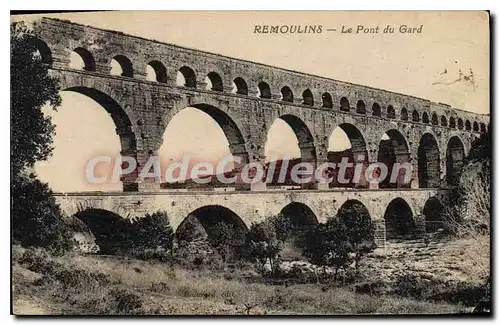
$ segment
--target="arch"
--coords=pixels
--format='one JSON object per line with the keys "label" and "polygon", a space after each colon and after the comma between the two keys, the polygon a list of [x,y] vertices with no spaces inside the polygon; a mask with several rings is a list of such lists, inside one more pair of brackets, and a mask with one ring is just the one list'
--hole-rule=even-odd
{"label": "arch", "polygon": [[197,83],[196,79],[196,75],[193,69],[187,66],[182,66],[178,71],[178,75],[180,74],[182,80],[183,81],[179,82],[179,77],[177,84],[180,86],[182,86],[190,88],[196,88]]}
{"label": "arch", "polygon": [[412,121],[414,122],[418,122],[420,121],[420,117],[418,112],[417,110],[413,110],[412,115]]}
{"label": "arch", "polygon": [[83,70],[88,71],[96,71],[96,67],[94,58],[92,54],[87,50],[81,47],[77,47],[72,51],[74,52],[80,57],[83,62]]}
{"label": "arch", "polygon": [[281,216],[290,220],[290,223],[293,229],[303,229],[318,224],[319,222],[316,216],[312,210],[306,205],[302,203],[298,202],[292,202],[281,209],[280,213]]}
{"label": "arch", "polygon": [[449,127],[455,129],[456,127],[455,121],[454,117],[450,117],[449,122]]}
{"label": "arch", "polygon": [[103,107],[110,115],[113,120],[116,127],[116,131],[120,138],[122,147],[122,153],[135,153],[137,149],[136,144],[136,138],[134,133],[130,116],[125,111],[113,98],[99,90],[82,86],[73,86],[63,89],[63,91],[73,91],[87,96],[95,101]]}
{"label": "arch", "polygon": [[484,123],[480,123],[480,127],[481,133],[486,133],[486,125]]}
{"label": "arch", "polygon": [[[400,164],[400,166],[407,166],[410,160],[410,153],[408,143],[407,141],[401,132],[395,129],[391,129],[384,133],[386,140],[383,135],[379,143],[378,158],[378,162],[384,164],[387,168],[387,177],[379,183],[379,188],[409,188],[410,186],[411,172],[403,168],[393,170],[396,163]],[[395,177],[395,182],[390,181]],[[394,176],[393,174],[397,172]]]}
{"label": "arch", "polygon": [[447,145],[446,161],[447,179],[447,185],[454,186],[458,185],[465,156],[465,152],[463,143],[458,136],[453,136],[449,141]]}
{"label": "arch", "polygon": [[350,109],[350,105],[348,99],[346,97],[342,97],[340,100],[340,110],[343,111],[349,111]]}
{"label": "arch", "polygon": [[429,117],[427,112],[424,112],[422,115],[422,122],[425,123],[429,123]]}
{"label": "arch", "polygon": [[333,108],[333,100],[331,94],[327,92],[326,92],[322,94],[322,106],[325,108]]}
{"label": "arch", "polygon": [[133,77],[134,73],[132,62],[125,56],[123,55],[117,55],[112,59],[114,60],[118,63],[121,68],[122,72],[121,71],[121,76],[126,77]]}
{"label": "arch", "polygon": [[393,106],[391,105],[390,104],[387,108],[387,118],[394,119],[396,116],[395,110]]}
{"label": "arch", "polygon": [[41,62],[45,64],[49,64],[49,65],[53,63],[52,53],[49,47],[48,46],[44,41],[39,38],[35,37],[30,37],[30,41],[40,56]]}
{"label": "arch", "polygon": [[292,102],[293,104],[293,98],[294,98],[292,90],[287,86],[285,86],[281,89],[282,99],[282,100],[288,102]]}
{"label": "arch", "polygon": [[235,93],[238,94],[244,95],[248,95],[248,87],[246,82],[243,78],[239,77],[238,77],[233,80],[233,81],[235,88]]}
{"label": "arch", "polygon": [[220,92],[224,91],[223,90],[223,84],[222,79],[218,73],[214,72],[210,72],[207,74],[207,78],[209,79],[211,86],[209,90]]}
{"label": "arch", "polygon": [[446,117],[447,116],[442,115],[444,116],[441,116],[441,126],[442,126],[446,127],[448,124]]}
{"label": "arch", "polygon": [[[361,131],[355,126],[349,123],[340,123],[337,127],[343,131],[351,144],[350,148],[340,151],[329,151],[328,156],[328,161],[337,164],[341,162],[343,158],[347,158],[350,163],[362,163],[366,167],[368,164],[368,152],[365,138]],[[359,181],[354,179],[353,180],[354,172],[354,167],[348,167],[346,170],[346,176],[343,178],[351,180],[347,183],[340,183],[337,181],[338,177],[338,170],[333,171],[333,177],[332,182],[329,183],[329,187],[345,187],[368,188],[368,183],[364,176],[364,171],[361,173]],[[336,130],[335,128],[330,136],[331,138]]]}
{"label": "arch", "polygon": [[155,74],[155,81],[162,83],[166,83],[167,81],[167,71],[165,66],[160,61],[154,60],[148,63],[148,64],[153,70]]}
{"label": "arch", "polygon": [[131,243],[124,241],[123,237],[129,228],[129,224],[128,221],[118,214],[105,209],[95,208],[87,208],[77,212],[74,216],[83,222],[87,227],[95,238],[95,242],[99,248],[100,252],[111,254],[124,249],[128,249],[127,245]]}
{"label": "arch", "polygon": [[379,104],[378,103],[374,103],[372,106],[372,116],[382,117],[381,116],[381,108]]}
{"label": "arch", "polygon": [[[374,235],[373,231],[369,231],[365,232],[365,228],[359,226],[367,224],[373,229],[374,226],[372,222],[370,214],[367,208],[364,204],[357,200],[352,199],[344,202],[340,208],[337,213],[337,218],[346,226],[346,230],[349,234],[349,236],[354,242],[359,243],[366,241],[374,241]],[[368,236],[372,238],[367,238]]]}
{"label": "arch", "polygon": [[418,152],[418,164],[419,186],[421,188],[436,188],[440,186],[440,155],[438,143],[434,136],[429,133],[425,133],[421,138],[419,143]]}
{"label": "arch", "polygon": [[307,89],[303,92],[302,96],[303,100],[303,104],[309,106],[314,106],[314,100],[312,92],[308,89]]}
{"label": "arch", "polygon": [[471,131],[471,122],[468,120],[466,120],[465,124],[465,128],[467,131]]}
{"label": "arch", "polygon": [[356,113],[361,114],[366,114],[366,111],[365,104],[362,100],[358,100],[356,107]]}
{"label": "arch", "polygon": [[243,221],[235,212],[230,209],[220,205],[207,205],[197,209],[188,214],[180,224],[175,233],[176,237],[179,241],[185,241],[189,242],[198,239],[216,236],[217,229],[220,223],[222,223],[234,230],[233,239],[242,240],[244,235],[248,229]]}
{"label": "arch", "polygon": [[391,201],[386,209],[384,216],[385,223],[386,229],[386,239],[392,239],[397,238],[406,237],[412,234],[416,229],[415,223],[412,210],[408,204],[404,199],[400,198],[396,198]]}
{"label": "arch", "polygon": [[401,110],[401,120],[406,121],[408,120],[408,113],[407,109],[403,107]]}
{"label": "arch", "polygon": [[269,84],[267,84],[267,83],[263,81],[258,84],[259,96],[260,98],[271,99],[271,92]]}
{"label": "arch", "polygon": [[298,117],[290,114],[286,114],[278,117],[287,123],[296,135],[301,154],[301,162],[316,162],[316,152],[314,144],[314,138],[310,130],[304,121]]}
{"label": "arch", "polygon": [[475,120],[473,123],[473,131],[478,132],[479,130],[479,126],[477,122]]}
{"label": "arch", "polygon": [[433,232],[443,227],[444,216],[443,215],[444,211],[444,207],[442,203],[435,197],[430,197],[426,202],[423,209],[423,213],[425,217],[425,224],[426,232]]}
{"label": "arch", "polygon": [[437,114],[434,112],[433,111],[431,121],[432,125],[438,125],[439,123]]}
{"label": "arch", "polygon": [[459,130],[463,130],[464,126],[464,122],[463,122],[462,118],[458,118],[457,122],[458,128]]}

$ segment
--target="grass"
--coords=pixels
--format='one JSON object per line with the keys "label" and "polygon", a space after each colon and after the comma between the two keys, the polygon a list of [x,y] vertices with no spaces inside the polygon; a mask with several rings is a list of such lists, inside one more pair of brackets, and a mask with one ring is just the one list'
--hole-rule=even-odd
{"label": "grass", "polygon": [[351,288],[329,287],[317,284],[271,285],[256,280],[249,281],[239,277],[238,273],[232,274],[230,279],[224,274],[208,270],[189,270],[159,262],[153,262],[124,258],[73,254],[60,257],[51,256],[41,250],[26,250],[16,246],[13,251],[14,313],[19,314],[26,313],[27,300],[38,314],[42,310],[55,314],[105,314],[126,315],[149,314],[251,314],[427,314],[458,313],[464,311],[463,306],[444,303],[424,302],[396,296],[373,296],[355,293]]}

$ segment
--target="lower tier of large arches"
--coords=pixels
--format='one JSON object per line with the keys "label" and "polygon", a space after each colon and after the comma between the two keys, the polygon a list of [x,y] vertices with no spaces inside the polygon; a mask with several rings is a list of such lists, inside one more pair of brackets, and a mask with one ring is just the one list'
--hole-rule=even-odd
{"label": "lower tier of large arches", "polygon": [[[146,214],[160,210],[167,212],[172,227],[176,230],[189,216],[197,218],[202,225],[215,223],[219,221],[227,221],[241,229],[249,228],[252,224],[260,222],[271,216],[282,214],[290,217],[293,225],[312,225],[326,222],[329,218],[336,217],[340,211],[353,202],[361,204],[366,210],[375,226],[377,242],[381,244],[387,239],[411,236],[424,232],[438,229],[442,218],[442,207],[448,194],[446,190],[430,190],[385,190],[299,191],[245,192],[247,193],[229,192],[166,192],[144,193],[109,193],[97,192],[56,194],[56,199],[65,215],[73,215],[88,211],[105,211],[124,218],[140,218]],[[93,218],[100,218],[98,213],[92,213]]]}

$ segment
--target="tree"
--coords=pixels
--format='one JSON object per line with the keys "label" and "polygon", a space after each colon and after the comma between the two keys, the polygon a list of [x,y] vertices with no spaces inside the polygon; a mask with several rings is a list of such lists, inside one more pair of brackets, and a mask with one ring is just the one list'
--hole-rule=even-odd
{"label": "tree", "polygon": [[156,249],[171,250],[173,245],[174,233],[169,221],[168,215],[162,211],[158,211],[152,214],[147,214],[143,217],[131,221],[128,228],[130,232],[130,237],[134,247],[142,249]]}
{"label": "tree", "polygon": [[52,139],[55,132],[50,117],[44,116],[41,109],[48,102],[52,108],[56,109],[61,103],[58,80],[48,75],[49,64],[43,62],[37,45],[40,41],[36,37],[23,23],[13,23],[11,27],[11,160],[12,176],[17,179],[27,167],[32,167],[36,161],[48,159],[52,151]]}
{"label": "tree", "polygon": [[61,100],[58,92],[59,88],[57,79],[50,77],[48,73],[49,65],[43,61],[37,46],[40,42],[31,31],[22,23],[13,23],[11,27],[11,177],[11,194],[13,239],[25,246],[42,246],[61,252],[71,248],[71,238],[68,227],[63,221],[60,209],[57,205],[48,186],[35,179],[34,175],[29,173],[29,169],[33,167],[36,161],[47,159],[52,151],[52,140],[54,133],[54,128],[49,117],[44,116],[41,108],[48,102],[53,109],[60,105]]}
{"label": "tree", "polygon": [[355,266],[356,270],[363,255],[373,250],[376,246],[374,242],[374,227],[371,221],[370,215],[364,206],[360,204],[352,204],[344,207],[338,212],[337,217],[345,226],[347,233],[347,237],[351,248],[351,252],[355,254]]}

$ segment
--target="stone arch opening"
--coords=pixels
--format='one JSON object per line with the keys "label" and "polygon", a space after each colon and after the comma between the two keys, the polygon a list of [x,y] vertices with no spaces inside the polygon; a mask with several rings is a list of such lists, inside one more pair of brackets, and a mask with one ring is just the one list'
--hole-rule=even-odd
{"label": "stone arch opening", "polygon": [[78,47],[73,50],[70,55],[70,59],[69,66],[71,69],[80,70],[91,71],[95,71],[96,69],[95,61],[91,53],[87,50],[81,47]]}
{"label": "stone arch opening", "polygon": [[[304,121],[295,115],[285,114],[275,120],[269,129],[265,145],[265,157],[266,162],[275,162],[274,174],[268,175],[269,185],[274,186],[295,186],[308,189],[313,187],[314,183],[314,174],[310,175],[304,175],[302,178],[311,177],[311,182],[302,183],[294,182],[291,177],[291,172],[296,165],[300,163],[307,163],[314,168],[316,161],[316,153],[313,136]],[[295,167],[304,172],[303,167]],[[280,177],[282,170],[287,172]],[[268,173],[273,172],[273,170],[269,170]],[[312,174],[315,171],[311,170]]]}
{"label": "stone arch opening", "polygon": [[325,108],[333,108],[333,100],[331,94],[327,92],[326,92],[322,94],[322,106]]}
{"label": "stone arch opening", "polygon": [[434,232],[443,227],[444,218],[443,213],[444,215],[444,208],[441,202],[435,197],[430,197],[426,202],[423,209],[423,213],[425,216],[425,226],[426,232]]}
{"label": "stone arch opening", "polygon": [[258,84],[258,97],[266,99],[271,99],[271,92],[269,84],[267,84],[267,83],[263,81]]}
{"label": "stone arch opening", "polygon": [[390,104],[387,108],[387,118],[392,119],[394,119],[396,116],[395,110],[393,106],[391,105]]}
{"label": "stone arch opening", "polygon": [[214,72],[209,72],[207,75],[205,82],[206,82],[206,90],[210,90],[218,92],[222,92],[223,90],[223,84],[222,79],[218,73]]}
{"label": "stone arch opening", "polygon": [[[162,171],[168,168],[172,163],[180,163],[189,158],[188,166],[184,172],[178,171],[167,175],[170,179],[163,177],[161,187],[168,188],[204,189],[218,187],[226,187],[238,189],[248,189],[251,185],[241,183],[238,176],[242,166],[249,162],[249,156],[245,146],[245,140],[240,129],[231,117],[220,108],[204,103],[190,105],[182,109],[170,118],[163,134],[163,141],[158,151],[161,161]],[[212,176],[224,173],[226,178],[236,178],[236,182],[223,182],[217,177]],[[203,164],[202,170],[193,175],[193,168],[195,164]],[[204,130],[201,133],[192,130]],[[218,166],[224,170],[217,170]],[[227,159],[227,163],[221,164]]]}
{"label": "stone arch opening", "polygon": [[312,106],[314,106],[314,100],[312,92],[308,89],[307,89],[303,92],[302,96],[303,100],[303,105]]}
{"label": "stone arch opening", "polygon": [[408,237],[414,233],[416,229],[416,227],[411,208],[405,200],[401,198],[396,198],[390,202],[385,212],[384,217],[386,229],[386,239],[392,239]]}
{"label": "stone arch opening", "polygon": [[429,123],[429,117],[427,112],[424,112],[422,115],[422,122],[425,123]]}
{"label": "stone arch opening", "polygon": [[248,229],[242,219],[233,211],[221,205],[208,205],[199,208],[193,211],[186,216],[177,229],[175,233],[176,239],[180,242],[190,242],[213,239],[219,235],[221,230],[225,230],[231,232],[231,240],[234,243],[244,241],[244,236]]}
{"label": "stone arch opening", "polygon": [[459,184],[461,172],[465,157],[465,153],[464,146],[462,142],[459,137],[455,136],[448,141],[447,147],[446,161],[447,167],[447,184],[451,186],[455,186]]}
{"label": "stone arch opening", "polygon": [[480,126],[481,133],[486,133],[486,125],[483,123],[481,123]]}
{"label": "stone arch opening", "polygon": [[455,119],[452,117],[450,117],[449,122],[449,127],[454,129],[455,127],[456,129]]}
{"label": "stone arch opening", "polygon": [[286,224],[290,226],[288,233],[288,237],[284,244],[282,254],[283,260],[300,260],[302,257],[302,250],[304,246],[305,234],[316,225],[318,224],[317,218],[313,211],[305,204],[297,202],[292,202],[282,208],[278,216],[288,221]]}
{"label": "stone arch opening", "polygon": [[473,131],[478,132],[479,130],[479,126],[477,122],[475,120],[473,123]]}
{"label": "stone arch opening", "polygon": [[374,103],[372,106],[372,116],[382,117],[381,116],[381,108],[379,104],[378,103]]}
{"label": "stone arch opening", "polygon": [[197,83],[196,79],[196,75],[193,69],[187,66],[183,66],[178,70],[177,74],[176,85],[181,86],[189,88],[196,88]]}
{"label": "stone arch opening", "polygon": [[[367,208],[363,203],[358,200],[351,199],[344,202],[340,208],[337,213],[337,218],[345,225],[350,238],[355,242],[360,243],[364,241],[374,241],[374,236],[373,225],[370,214]],[[367,225],[368,227],[372,227],[372,231],[360,231],[362,225]]]}
{"label": "stone arch opening", "polygon": [[420,117],[419,114],[417,110],[414,110],[412,114],[412,121],[414,122],[418,122],[420,121]]}
{"label": "stone arch opening", "polygon": [[408,113],[407,109],[403,107],[401,110],[401,120],[406,121],[408,120]]}
{"label": "stone arch opening", "polygon": [[342,97],[340,100],[340,110],[343,111],[349,111],[350,109],[350,105],[348,99],[346,97]]}
{"label": "stone arch opening", "polygon": [[419,184],[419,188],[436,188],[440,186],[440,158],[439,147],[437,141],[433,135],[429,133],[426,133],[421,137],[418,149],[418,162]]}
{"label": "stone arch opening", "polygon": [[244,95],[248,95],[248,87],[246,82],[243,78],[239,77],[238,77],[233,80],[233,93]]}
{"label": "stone arch opening", "polygon": [[358,100],[356,107],[356,113],[361,114],[366,114],[366,111],[365,104],[362,100]]}
{"label": "stone arch opening", "polygon": [[458,122],[457,125],[458,123],[458,128],[459,130],[463,130],[464,127],[464,123],[462,119],[460,118],[458,118]]}
{"label": "stone arch opening", "polygon": [[291,89],[287,86],[285,86],[281,89],[282,101],[290,102],[293,103],[293,93]]}
{"label": "stone arch opening", "polygon": [[167,71],[165,66],[160,61],[154,60],[150,62],[149,62],[146,69],[147,76],[147,80],[150,81],[155,81],[161,83],[166,83],[167,81]]}
{"label": "stone arch opening", "polygon": [[448,125],[447,121],[446,116],[442,115],[444,116],[441,116],[441,126],[446,127]]}
{"label": "stone arch opening", "polygon": [[[368,162],[368,153],[366,143],[363,135],[359,129],[353,125],[348,123],[342,123],[336,127],[330,136],[329,140],[328,155],[328,162],[335,163],[337,167],[343,160],[353,164],[353,167],[348,167],[345,171],[345,175],[338,175],[341,171],[338,167],[333,171],[329,171],[329,177],[332,177],[332,181],[328,184],[330,188],[340,187],[347,188],[368,188],[368,183],[364,175]],[[359,176],[355,173],[357,165],[361,165],[360,170],[359,179],[355,179]]]}
{"label": "stone arch opening", "polygon": [[466,120],[465,124],[465,128],[467,131],[471,131],[471,122],[468,120]]}
{"label": "stone arch opening", "polygon": [[439,123],[437,114],[435,112],[432,114],[431,123],[432,121],[432,125],[438,125]]}
{"label": "stone arch opening", "polygon": [[128,230],[129,232],[129,222],[121,216],[113,212],[104,209],[92,208],[88,208],[84,210],[77,212],[74,216],[86,225],[82,226],[75,225],[76,228],[80,228],[75,232],[91,241],[91,239],[85,228],[89,230],[95,239],[95,243],[99,248],[100,253],[111,254],[122,252],[127,249],[130,249],[130,242],[125,237]]}
{"label": "stone arch opening", "polygon": [[[379,179],[379,188],[409,188],[411,179],[411,168],[409,147],[405,138],[401,132],[395,129],[391,129],[384,133],[379,143],[378,158],[378,162],[384,165],[387,169],[387,176],[383,179]],[[383,178],[383,171],[379,167],[378,176]],[[398,166],[401,168],[396,168]]]}
{"label": "stone arch opening", "polygon": [[111,64],[111,75],[116,75],[126,77],[133,77],[134,73],[132,62],[126,56],[122,55],[117,55],[112,59]]}
{"label": "stone arch opening", "polygon": [[47,64],[52,64],[53,60],[51,51],[47,44],[42,40],[41,39],[36,37],[33,37],[29,39],[32,45],[33,45],[36,50],[35,51],[35,55],[37,55],[40,59],[42,63]]}

